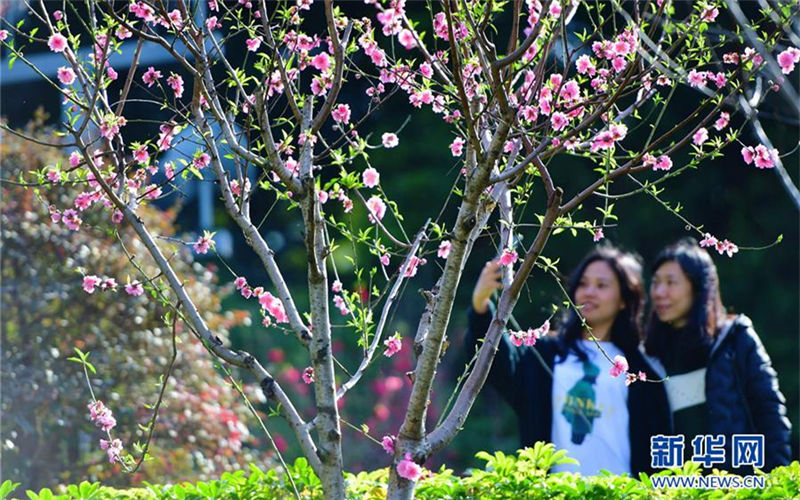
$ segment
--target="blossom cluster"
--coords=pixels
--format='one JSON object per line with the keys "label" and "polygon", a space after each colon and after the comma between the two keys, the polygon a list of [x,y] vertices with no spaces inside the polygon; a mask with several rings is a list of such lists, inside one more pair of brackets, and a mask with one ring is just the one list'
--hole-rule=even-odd
{"label": "blossom cluster", "polygon": [[[87,405],[90,413],[90,418],[92,422],[104,432],[109,433],[116,425],[116,420],[113,416],[112,411],[103,404],[102,401],[96,400]],[[100,442],[101,449],[105,450],[107,454],[110,463],[114,463],[121,460],[122,442],[118,439],[108,439],[110,440],[101,439]]]}
{"label": "blossom cluster", "polygon": [[535,345],[538,339],[548,334],[550,330],[550,325],[549,320],[545,320],[545,322],[539,327],[535,329],[531,328],[527,330],[517,331],[509,331],[509,335],[511,343],[516,346],[519,347],[523,345],[527,346],[531,346]]}
{"label": "blossom cluster", "polygon": [[246,278],[242,277],[237,277],[234,281],[235,288],[240,291],[241,295],[246,299],[253,297],[257,299],[263,311],[270,314],[269,316],[265,314],[263,321],[264,326],[270,326],[274,317],[275,323],[287,323],[289,320],[282,301],[260,286],[252,288],[247,284]]}
{"label": "blossom cluster", "polygon": [[720,240],[708,233],[704,233],[704,237],[699,243],[701,247],[708,247],[716,249],[720,255],[727,254],[728,257],[732,257],[739,249],[737,245],[726,239]]}

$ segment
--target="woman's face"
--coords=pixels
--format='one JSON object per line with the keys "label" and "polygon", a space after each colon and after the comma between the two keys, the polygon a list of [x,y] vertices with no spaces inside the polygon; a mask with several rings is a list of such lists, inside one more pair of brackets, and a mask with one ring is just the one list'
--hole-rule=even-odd
{"label": "woman's face", "polygon": [[655,312],[660,321],[671,324],[678,329],[686,325],[694,298],[691,282],[676,261],[667,261],[660,265],[653,277],[650,289],[651,298]]}
{"label": "woman's face", "polygon": [[620,284],[611,266],[603,260],[597,260],[588,265],[582,275],[575,293],[575,301],[587,323],[592,329],[595,335],[605,337],[613,324],[619,311],[625,307],[620,288]]}

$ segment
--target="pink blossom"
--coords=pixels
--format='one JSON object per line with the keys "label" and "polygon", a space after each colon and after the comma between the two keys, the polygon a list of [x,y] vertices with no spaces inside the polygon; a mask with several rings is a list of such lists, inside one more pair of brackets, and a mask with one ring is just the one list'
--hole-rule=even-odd
{"label": "pink blossom", "polygon": [[385,340],[384,345],[387,347],[383,354],[387,357],[391,357],[400,351],[402,347],[402,341],[398,334],[391,337]]}
{"label": "pink blossom", "polygon": [[723,130],[729,123],[730,115],[726,112],[721,112],[719,117],[714,124],[714,128],[718,131]]}
{"label": "pink blossom", "polygon": [[331,69],[331,63],[329,55],[325,52],[321,52],[312,58],[310,62],[311,66],[315,68],[321,72],[325,72]]}
{"label": "pink blossom", "polygon": [[258,298],[261,307],[271,314],[275,319],[276,323],[288,323],[288,316],[281,301],[268,292],[261,294]]}
{"label": "pink blossom", "polygon": [[123,26],[119,26],[116,30],[115,32],[115,36],[119,39],[121,40],[126,39],[132,37],[132,32]]}
{"label": "pink blossom", "polygon": [[302,379],[305,384],[310,384],[314,382],[314,368],[312,367],[308,367],[303,370],[302,375]]}
{"label": "pink blossom", "polygon": [[374,168],[370,167],[363,172],[362,175],[363,182],[366,187],[371,188],[378,186],[380,178],[379,172]]}
{"label": "pink blossom", "polygon": [[382,265],[384,266],[388,266],[390,263],[390,259],[389,254],[382,254],[379,259]]}
{"label": "pink blossom", "polygon": [[222,27],[222,25],[218,20],[217,16],[212,16],[207,19],[205,23],[208,30],[211,31]]}
{"label": "pink blossom", "polygon": [[601,240],[605,237],[602,228],[597,228],[594,230],[593,237],[593,242],[597,242]]}
{"label": "pink blossom", "polygon": [[406,453],[404,459],[398,463],[396,469],[399,476],[413,482],[417,481],[422,475],[422,469],[419,465],[412,461],[410,453]]}
{"label": "pink blossom", "polygon": [[713,236],[709,233],[705,233],[704,235],[704,239],[703,239],[699,242],[700,247],[716,247],[716,246],[718,242],[717,238]]}
{"label": "pink blossom", "polygon": [[173,72],[167,80],[168,85],[171,87],[175,94],[175,98],[179,99],[182,97],[184,90],[184,82],[181,76],[174,73]]}
{"label": "pink blossom", "polygon": [[563,86],[560,93],[561,98],[567,101],[572,101],[576,100],[579,96],[579,92],[580,90],[578,84],[573,80],[568,80]]}
{"label": "pink blossom", "polygon": [[351,111],[349,105],[345,104],[339,104],[333,109],[332,114],[333,119],[338,122],[345,123],[350,122],[351,115]]}
{"label": "pink blossom", "polygon": [[248,51],[252,51],[253,52],[257,51],[260,46],[261,42],[261,38],[254,38],[250,39],[247,39],[245,42]]}
{"label": "pink blossom", "polygon": [[724,241],[717,241],[716,246],[717,251],[721,255],[726,253],[729,258],[739,251],[739,247],[729,240],[725,239]]}
{"label": "pink blossom", "polygon": [[554,112],[551,117],[551,124],[554,131],[559,131],[565,128],[569,121],[566,115],[562,112]]}
{"label": "pink blossom", "polygon": [[405,270],[403,274],[404,277],[414,277],[418,270],[418,266],[423,265],[427,263],[426,259],[417,257],[418,256],[412,256],[409,260],[408,265]]}
{"label": "pink blossom", "polygon": [[426,78],[431,78],[433,75],[433,71],[432,66],[427,62],[425,62],[420,65],[419,70],[422,75]]}
{"label": "pink blossom", "polygon": [[142,295],[144,291],[143,286],[140,282],[136,281],[128,284],[125,286],[125,292],[132,296],[138,296]]}
{"label": "pink blossom", "polygon": [[174,9],[166,15],[169,21],[176,29],[180,30],[183,26],[183,19],[181,14],[178,9]]}
{"label": "pink blossom", "polygon": [[60,182],[61,178],[61,174],[59,170],[55,168],[52,168],[47,170],[46,177],[50,183],[56,183]]}
{"label": "pink blossom", "polygon": [[347,304],[343,298],[339,295],[333,295],[333,303],[339,311],[342,316],[346,316],[351,313],[349,308],[348,310]]}
{"label": "pink blossom", "polygon": [[81,157],[79,152],[78,151],[74,151],[70,154],[69,159],[69,163],[71,167],[77,167],[81,162]]}
{"label": "pink blossom", "polygon": [[238,277],[234,280],[234,284],[237,290],[241,290],[243,287],[247,286],[247,282],[246,278],[242,277]]}
{"label": "pink blossom", "polygon": [[71,230],[76,231],[80,228],[82,221],[78,215],[77,211],[73,209],[66,209],[62,215],[61,220],[67,228]]}
{"label": "pink blossom", "polygon": [[704,71],[699,71],[692,69],[688,75],[688,81],[691,87],[700,87],[705,86],[706,80],[708,76],[708,73]]}
{"label": "pink blossom", "polygon": [[72,68],[62,66],[58,68],[57,72],[59,81],[65,85],[70,85],[75,81],[76,75],[72,69]]}
{"label": "pink blossom", "polygon": [[79,193],[74,201],[74,205],[79,211],[83,211],[90,207],[92,202],[92,194],[87,192]]}
{"label": "pink blossom", "polygon": [[518,259],[518,255],[516,251],[512,249],[507,248],[502,251],[499,261],[500,265],[506,267],[510,266],[515,263]]}
{"label": "pink blossom", "polygon": [[214,247],[213,234],[208,231],[204,231],[204,235],[197,240],[193,245],[194,250],[199,254],[207,254],[208,250]]}
{"label": "pink blossom", "polygon": [[1,30],[0,31],[0,41],[5,41],[8,37],[9,33],[7,30],[3,29]]}
{"label": "pink blossom", "polygon": [[153,86],[162,76],[161,72],[157,70],[152,66],[150,66],[142,77],[142,81],[147,84],[148,88]]}
{"label": "pink blossom", "polygon": [[709,78],[714,81],[715,85],[719,89],[723,88],[727,82],[727,77],[724,72],[719,72],[715,74],[709,73]]}
{"label": "pink blossom", "polygon": [[416,46],[416,41],[411,31],[407,29],[403,29],[397,34],[397,38],[400,44],[405,48],[409,50]]}
{"label": "pink blossom", "polygon": [[795,66],[800,60],[800,49],[794,47],[790,47],[778,54],[777,61],[783,74],[790,74],[794,70]]}
{"label": "pink blossom", "polygon": [[114,439],[110,441],[101,438],[100,442],[100,446],[102,450],[106,450],[109,461],[112,464],[118,461],[121,461],[121,452],[123,447],[122,443],[120,439]]}
{"label": "pink blossom", "polygon": [[713,22],[719,14],[719,9],[714,6],[706,5],[701,14],[701,19],[707,22]]}
{"label": "pink blossom", "polygon": [[211,158],[207,153],[201,153],[196,155],[193,161],[193,165],[199,169],[202,169],[206,167],[210,164]]}
{"label": "pink blossom", "polygon": [[449,147],[453,156],[456,157],[461,156],[463,152],[463,147],[465,143],[464,139],[460,137],[456,137],[450,145]]}
{"label": "pink blossom", "polygon": [[51,51],[58,53],[63,52],[67,47],[68,42],[66,38],[59,33],[55,33],[49,37],[48,42],[48,46]]}
{"label": "pink blossom", "polygon": [[702,146],[708,139],[708,130],[704,127],[700,127],[693,136],[693,142],[695,145]]}
{"label": "pink blossom", "polygon": [[149,154],[147,150],[146,145],[140,145],[134,150],[133,155],[135,160],[141,164],[146,164],[149,160]]}
{"label": "pink blossom", "polygon": [[94,275],[90,275],[83,278],[83,288],[86,293],[92,294],[97,286],[103,281],[98,277]]}
{"label": "pink blossom", "polygon": [[585,54],[576,59],[576,69],[579,74],[587,74],[593,77],[596,72],[595,64],[590,56]]}
{"label": "pink blossom", "polygon": [[760,169],[773,168],[774,166],[774,159],[777,158],[778,154],[777,150],[775,149],[770,150],[762,144],[755,147],[755,166]]}
{"label": "pink blossom", "polygon": [[380,197],[376,196],[372,196],[366,203],[369,213],[369,218],[370,222],[374,223],[383,219],[386,211],[386,205]]}
{"label": "pink blossom", "polygon": [[383,133],[382,136],[382,143],[385,148],[393,148],[397,146],[399,142],[397,135],[393,133]]}
{"label": "pink blossom", "polygon": [[619,73],[623,71],[627,65],[627,61],[623,57],[617,56],[612,61],[612,66],[616,73]]}
{"label": "pink blossom", "polygon": [[662,170],[669,171],[673,165],[673,163],[670,157],[666,155],[662,155],[658,157],[657,162],[653,166],[653,170]]}
{"label": "pink blossom", "polygon": [[625,357],[621,355],[614,356],[613,363],[614,363],[609,372],[612,377],[618,377],[622,373],[627,372],[629,366],[627,361]]}
{"label": "pink blossom", "polygon": [[396,436],[385,435],[381,440],[381,445],[384,451],[388,454],[393,455],[395,451],[395,444]]}
{"label": "pink blossom", "polygon": [[111,80],[116,80],[118,77],[118,73],[111,66],[107,66],[106,71],[107,77]]}
{"label": "pink blossom", "polygon": [[116,421],[113,416],[111,410],[104,405],[101,401],[97,400],[87,405],[90,411],[90,418],[95,425],[99,427],[106,433],[116,425]]}
{"label": "pink blossom", "polygon": [[102,282],[100,285],[102,290],[110,289],[115,291],[118,285],[115,279],[113,278],[108,277],[104,277]]}
{"label": "pink blossom", "polygon": [[445,240],[440,243],[437,251],[437,255],[439,258],[446,259],[448,258],[452,245],[449,240]]}
{"label": "pink blossom", "polygon": [[742,147],[741,153],[743,158],[744,162],[749,165],[749,164],[753,163],[755,155],[755,151],[752,146]]}
{"label": "pink blossom", "polygon": [[310,10],[311,5],[312,5],[314,0],[297,0],[296,3],[297,7],[301,10]]}

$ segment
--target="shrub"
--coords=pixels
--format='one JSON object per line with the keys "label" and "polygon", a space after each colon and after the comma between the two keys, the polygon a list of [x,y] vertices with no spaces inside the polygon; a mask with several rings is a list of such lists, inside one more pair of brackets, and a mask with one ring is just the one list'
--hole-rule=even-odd
{"label": "shrub", "polygon": [[[247,462],[258,458],[254,452],[238,453],[254,441],[243,421],[249,421],[248,410],[238,393],[221,379],[200,342],[185,331],[177,330],[178,356],[166,390],[150,450],[152,457],[135,475],[116,474],[97,444],[102,435],[87,419],[88,388],[78,365],[67,361],[75,346],[92,353],[91,360],[99,369],[92,383],[96,395],[116,411],[126,450],[147,436],[139,425],[147,425],[152,415],[151,408],[132,406],[137,402],[156,403],[161,375],[166,372],[172,353],[172,330],[163,320],[165,310],[157,300],[127,295],[123,289],[127,277],[143,280],[118,244],[110,223],[97,214],[85,217],[90,229],[74,232],[59,224],[49,224],[48,208],[34,192],[3,183],[2,196],[2,404],[3,470],[8,477],[26,478],[24,487],[34,488],[88,478],[125,486],[144,479],[164,481],[218,477],[222,472],[244,467]],[[221,337],[237,322],[236,314],[220,315],[220,289],[209,269],[175,259],[186,287],[204,303],[205,319]],[[61,160],[57,152],[6,134],[0,147],[5,179],[14,179],[21,173],[55,164]],[[89,267],[120,282],[116,292],[96,291],[90,299],[82,288],[82,268]],[[158,274],[143,248],[128,235],[130,227],[116,226],[122,240],[134,241],[126,248],[149,277]],[[174,236],[173,213],[148,208],[141,214],[161,235]],[[62,201],[73,199],[81,186],[61,185],[58,194]]]}
{"label": "shrub", "polygon": [[[643,473],[639,479],[615,475],[584,477],[569,472],[547,475],[546,471],[555,463],[565,460],[564,451],[555,451],[551,444],[537,443],[535,447],[519,450],[517,455],[479,453],[478,457],[486,461],[485,469],[473,471],[463,478],[446,469],[430,474],[420,482],[415,496],[420,499],[544,499],[557,498],[566,500],[605,499],[622,499],[637,500],[715,498],[738,499],[795,499],[800,491],[800,465],[797,461],[766,474],[766,487],[762,489],[701,490],[697,489],[653,489],[650,477]],[[219,480],[171,485],[148,485],[144,488],[119,490],[86,482],[66,487],[64,492],[57,495],[48,490],[27,493],[29,498],[42,500],[53,498],[68,500],[72,498],[148,500],[184,500],[202,498],[249,499],[286,499],[297,498],[286,474],[271,470],[264,472],[250,464],[250,472],[224,473]],[[346,475],[348,498],[369,500],[386,498],[388,467],[374,471]],[[323,498],[321,484],[304,458],[299,458],[289,470],[298,494],[303,499]],[[697,472],[696,464],[688,464],[682,469],[674,469],[661,472],[660,476],[679,474],[690,475]],[[0,499],[7,498],[14,485],[8,480],[0,488]]]}

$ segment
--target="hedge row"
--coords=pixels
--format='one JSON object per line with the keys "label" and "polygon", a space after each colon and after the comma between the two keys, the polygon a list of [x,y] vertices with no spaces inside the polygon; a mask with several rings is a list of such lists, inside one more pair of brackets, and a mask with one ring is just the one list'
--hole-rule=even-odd
{"label": "hedge row", "polygon": [[[420,482],[416,493],[418,499],[552,499],[688,499],[785,499],[800,498],[800,463],[796,462],[763,475],[766,486],[762,489],[654,489],[651,476],[643,474],[638,479],[613,475],[586,477],[570,473],[546,474],[552,465],[566,460],[563,451],[554,451],[551,445],[537,443],[536,447],[519,450],[517,457],[499,452],[492,454],[481,452],[477,456],[487,462],[483,470],[472,470],[464,477],[456,476],[449,468],[430,474]],[[61,499],[191,500],[209,498],[233,499],[322,499],[322,486],[305,459],[300,458],[289,469],[289,474],[272,470],[264,472],[251,464],[249,474],[242,471],[223,474],[219,480],[171,485],[156,485],[145,483],[144,487],[122,490],[86,482],[61,488],[57,494],[46,488],[36,493],[29,490],[24,496],[15,490],[17,485],[8,479],[0,487],[0,498]],[[388,468],[373,471],[347,475],[348,499],[385,499]],[[659,476],[700,474],[697,464],[688,463],[684,468],[664,471]]]}

